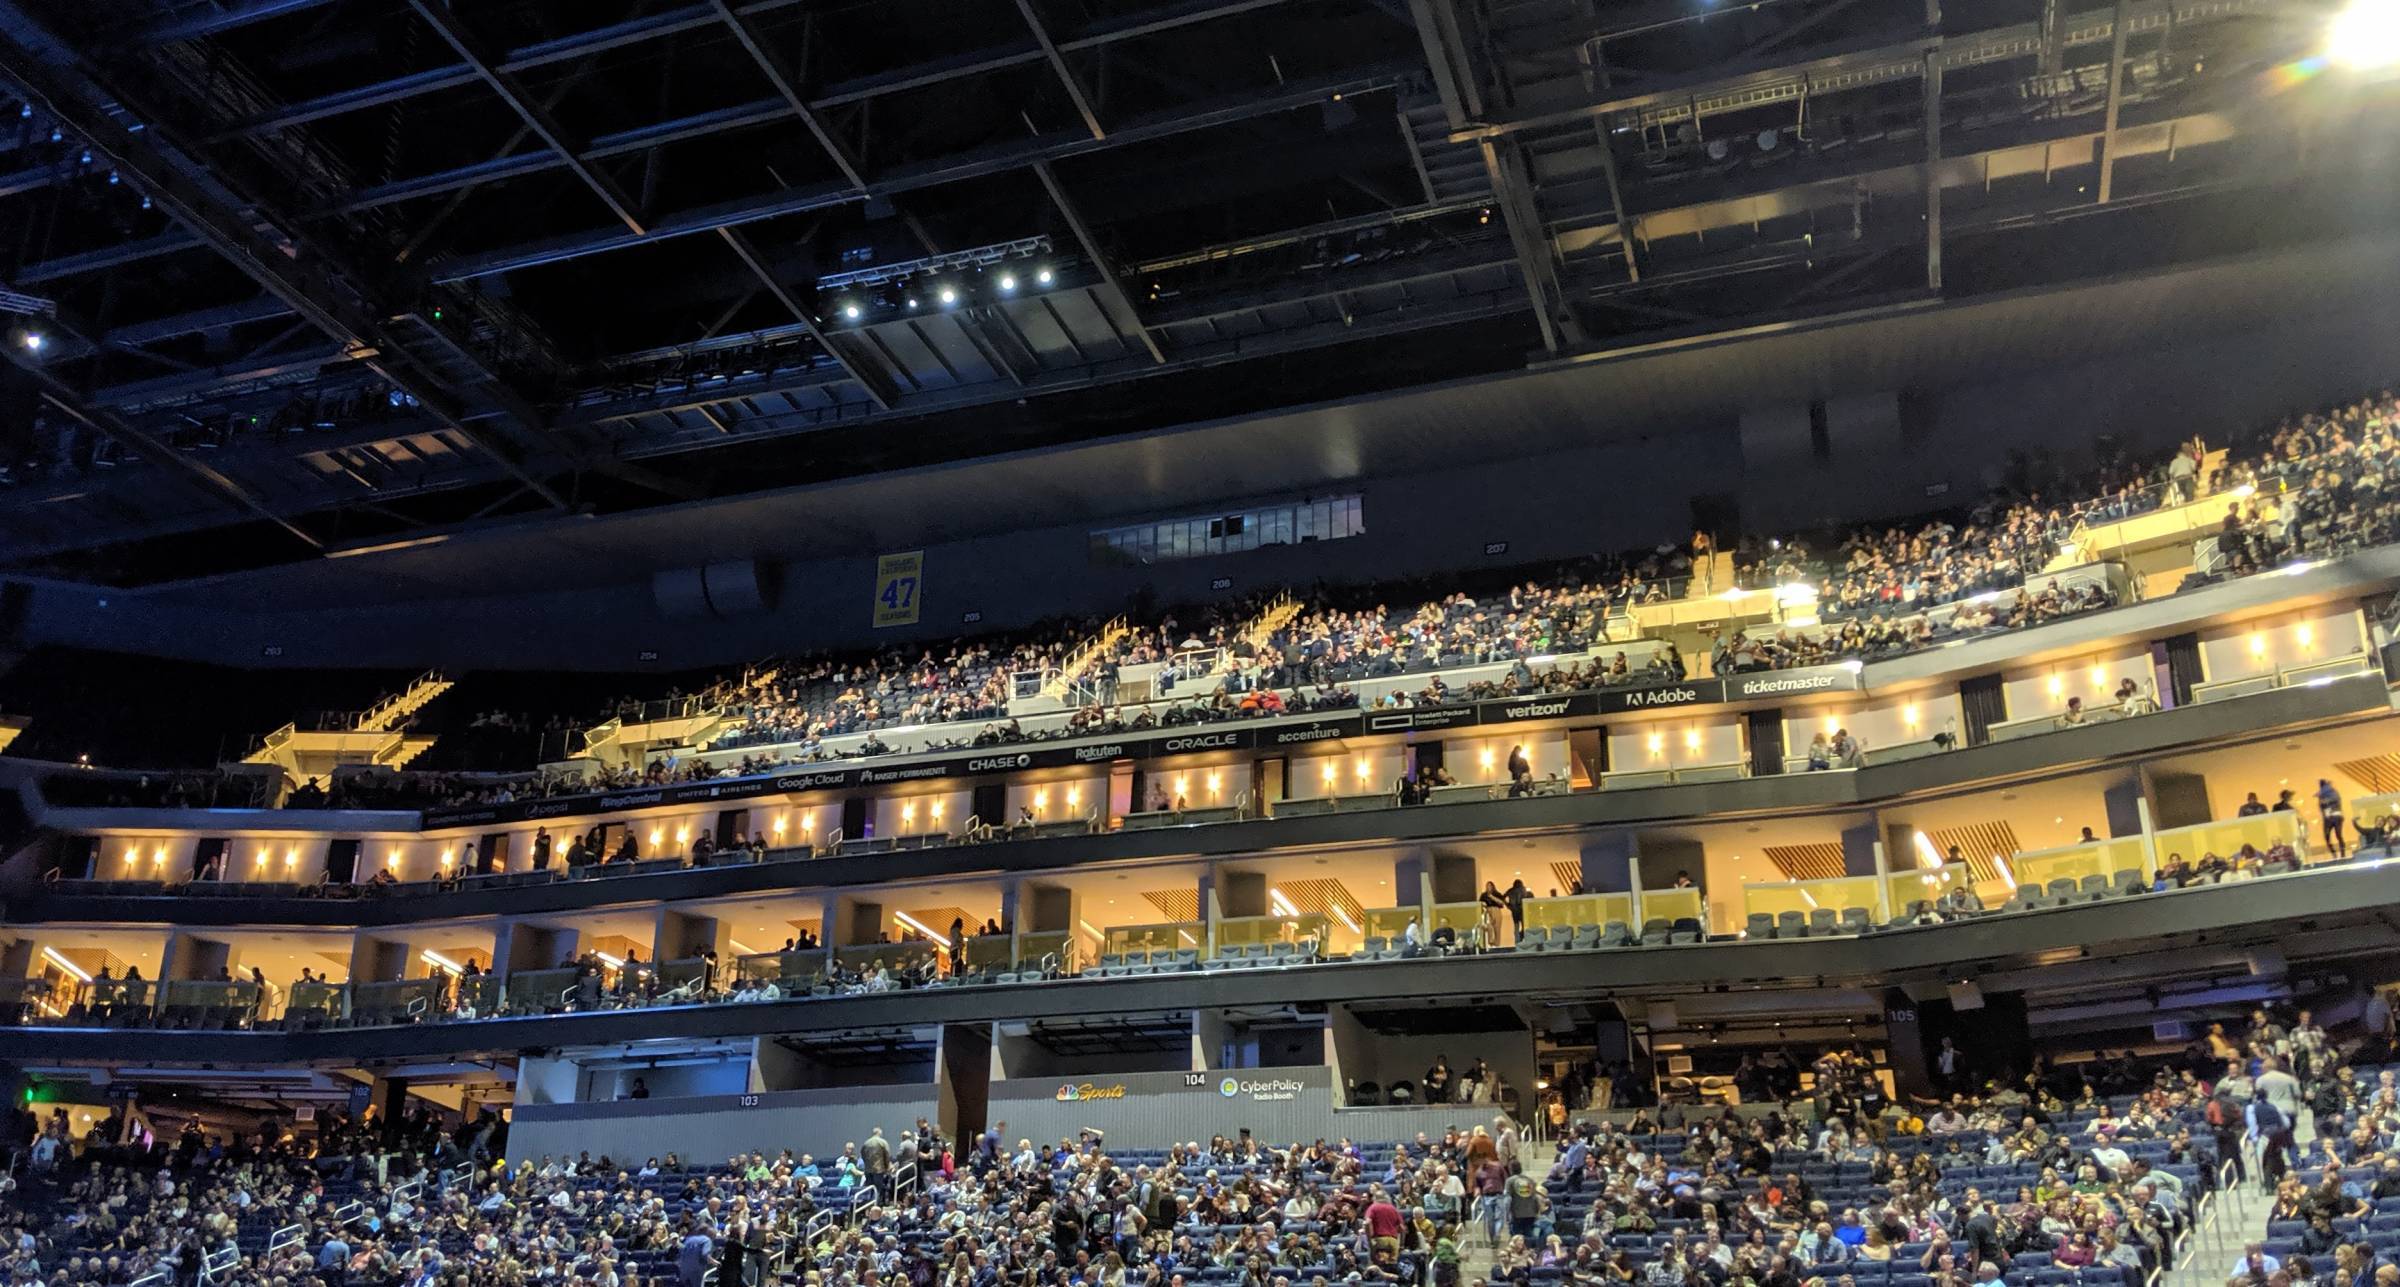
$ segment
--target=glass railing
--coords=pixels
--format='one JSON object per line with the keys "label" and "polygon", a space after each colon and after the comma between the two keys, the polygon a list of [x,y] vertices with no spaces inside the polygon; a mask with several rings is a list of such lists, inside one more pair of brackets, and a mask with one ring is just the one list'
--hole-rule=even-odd
{"label": "glass railing", "polygon": [[1767,916],[1784,925],[1783,916],[1792,915],[1813,926],[1836,926],[1864,922],[1879,924],[1887,918],[1883,908],[1884,886],[1877,876],[1868,875],[1781,882],[1755,882],[1742,885],[1745,917]]}
{"label": "glass railing", "polygon": [[1588,894],[1526,900],[1524,907],[1526,927],[1530,929],[1582,928],[1588,926],[1606,926],[1613,923],[1632,927],[1636,921],[1633,896],[1629,893]]}
{"label": "glass railing", "polygon": [[282,1016],[287,1025],[329,1025],[345,1019],[348,990],[344,985],[327,982],[297,982],[292,984],[284,1001]]}
{"label": "glass railing", "polygon": [[1639,897],[1639,910],[1644,922],[1662,920],[1672,923],[1681,920],[1705,921],[1706,913],[1702,891],[1696,888],[1680,889],[1669,888],[1655,891],[1645,890]]}
{"label": "glass railing", "polygon": [[890,974],[921,973],[930,968],[937,960],[937,945],[926,939],[905,942],[861,945],[836,948],[833,953],[835,965],[846,973],[865,974],[880,968]]}
{"label": "glass railing", "polygon": [[1424,908],[1413,904],[1407,906],[1364,910],[1361,919],[1363,936],[1368,939],[1381,938],[1397,943],[1404,941],[1409,926],[1418,925],[1421,931],[1425,918]]}
{"label": "glass railing", "polygon": [[1974,891],[1975,881],[1971,868],[1966,863],[1947,863],[1935,868],[1919,868],[1891,873],[1884,881],[1890,918],[1896,919],[1914,916],[1922,910],[1932,910],[1956,890]]}
{"label": "glass railing", "polygon": [[1103,955],[1122,957],[1160,952],[1199,951],[1207,942],[1207,925],[1204,921],[1194,920],[1107,927],[1103,935]]}
{"label": "glass railing", "polygon": [[2145,887],[2154,876],[2143,837],[2139,834],[2017,854],[2006,862],[2017,890],[2033,893],[2052,891],[2083,890],[2088,880],[2098,878],[2104,887],[2115,888],[2123,872]]}
{"label": "glass railing", "polygon": [[[1053,968],[1066,973],[1073,973],[1079,966],[1075,935],[1071,931],[1022,932],[1014,937],[1015,964],[1019,970]],[[1010,942],[1009,936],[995,936],[991,941],[1006,943]],[[971,940],[971,946],[988,940]]]}
{"label": "glass railing", "polygon": [[256,1015],[263,999],[263,990],[257,983],[192,980],[174,980],[162,983],[159,995],[159,1009],[171,1013],[189,1013],[246,1019]]}
{"label": "glass railing", "polygon": [[2157,862],[2170,866],[2178,856],[2193,865],[2215,856],[2238,866],[2246,861],[2253,865],[2274,850],[2285,849],[2306,862],[2323,862],[2335,857],[2328,847],[2311,848],[2300,813],[2291,810],[2271,811],[2262,814],[2160,831],[2154,837]]}
{"label": "glass railing", "polygon": [[1217,959],[1251,959],[1280,956],[1308,957],[1325,951],[1330,918],[1322,914],[1305,913],[1301,914],[1227,918],[1218,921],[1214,943],[1214,953]]}

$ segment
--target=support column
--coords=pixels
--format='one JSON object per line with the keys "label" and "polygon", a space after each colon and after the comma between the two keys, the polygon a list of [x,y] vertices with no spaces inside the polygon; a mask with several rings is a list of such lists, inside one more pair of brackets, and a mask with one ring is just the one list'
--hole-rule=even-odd
{"label": "support column", "polygon": [[1224,916],[1237,918],[1269,915],[1268,885],[1265,875],[1260,872],[1220,869],[1216,872],[1218,901]]}
{"label": "support column", "polygon": [[828,942],[837,946],[858,946],[879,943],[892,922],[888,910],[880,901],[844,896],[839,898],[837,913],[839,928],[839,938],[828,935]]}
{"label": "support column", "polygon": [[2210,823],[2217,817],[2205,777],[2199,774],[2154,769],[2146,769],[2147,793],[2156,825],[2163,830]]}
{"label": "support column", "polygon": [[2139,835],[2143,830],[2143,782],[2139,772],[2129,770],[2118,775],[2107,783],[2103,790],[2103,802],[2106,825],[2104,833],[2112,838]]}
{"label": "support column", "polygon": [[703,949],[713,951],[721,962],[733,956],[730,925],[716,918],[686,913],[663,907],[659,910],[651,947],[652,963],[697,957]]}
{"label": "support column", "polygon": [[1637,865],[1643,887],[1662,889],[1671,888],[1678,873],[1688,875],[1706,893],[1705,849],[1699,841],[1681,837],[1653,833],[1639,836],[1636,841]]}
{"label": "support column", "polygon": [[1873,875],[1876,871],[1876,850],[1886,837],[1879,815],[1870,814],[1863,822],[1843,829],[1841,836],[1845,876]]}
{"label": "support column", "polygon": [[1582,886],[1586,893],[1623,893],[1631,890],[1635,860],[1635,834],[1630,831],[1615,831],[1586,841],[1581,848]]}

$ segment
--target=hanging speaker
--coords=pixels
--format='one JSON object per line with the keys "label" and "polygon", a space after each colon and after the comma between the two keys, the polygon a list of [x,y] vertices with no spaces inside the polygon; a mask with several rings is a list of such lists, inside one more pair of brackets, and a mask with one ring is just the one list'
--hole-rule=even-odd
{"label": "hanging speaker", "polygon": [[1654,1001],[1649,1004],[1647,1011],[1647,1026],[1654,1031],[1676,1029],[1679,1025],[1679,1017],[1673,1001]]}
{"label": "hanging speaker", "polygon": [[1954,1011],[1968,1011],[1984,1008],[1984,999],[1978,985],[1970,979],[1949,984],[1947,990],[1948,998]]}

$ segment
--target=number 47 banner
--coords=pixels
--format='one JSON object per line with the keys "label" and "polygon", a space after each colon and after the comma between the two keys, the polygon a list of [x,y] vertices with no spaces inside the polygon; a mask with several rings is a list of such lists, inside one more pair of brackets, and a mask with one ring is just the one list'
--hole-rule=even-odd
{"label": "number 47 banner", "polygon": [[876,628],[915,624],[919,621],[923,588],[922,577],[923,551],[884,554],[879,557],[872,610],[872,624]]}

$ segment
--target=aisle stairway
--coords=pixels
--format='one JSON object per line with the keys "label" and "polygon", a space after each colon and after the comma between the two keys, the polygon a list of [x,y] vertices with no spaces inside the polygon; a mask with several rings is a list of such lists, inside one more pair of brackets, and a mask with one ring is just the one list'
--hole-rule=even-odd
{"label": "aisle stairway", "polygon": [[[1465,1283],[1492,1280],[1499,1245],[1507,1243],[1509,1235],[1504,1227],[1498,1244],[1486,1241],[1472,1219],[1472,1199],[1470,1195],[1469,1217],[1466,1223],[1466,1231],[1457,1244],[1460,1260],[1458,1281]],[[1546,1178],[1555,1162],[1556,1148],[1548,1142],[1521,1141],[1518,1156],[1521,1169],[1538,1180]]]}
{"label": "aisle stairway", "polygon": [[[2208,1209],[2202,1212],[2178,1266],[2162,1277],[2159,1287],[2221,1287],[2251,1241],[2265,1241],[2272,1194],[2261,1191],[2257,1183],[2258,1165],[2255,1154],[2245,1148],[2250,1181],[2236,1183],[2214,1195]],[[2293,1133],[2299,1154],[2305,1158],[2316,1136],[2313,1113],[2304,1109]]]}

